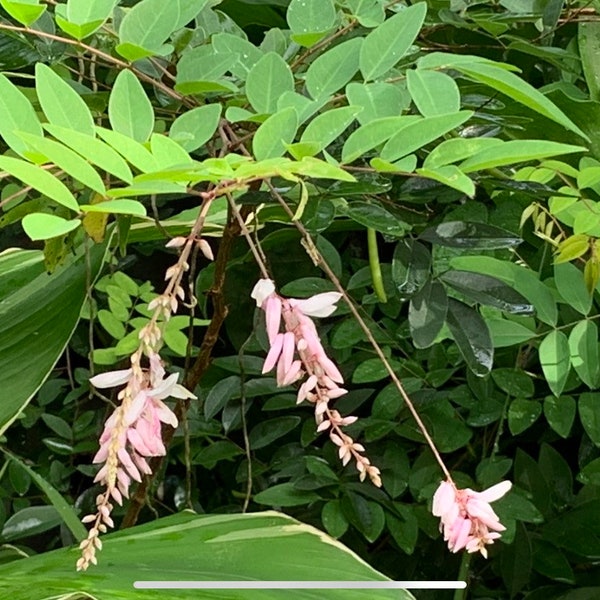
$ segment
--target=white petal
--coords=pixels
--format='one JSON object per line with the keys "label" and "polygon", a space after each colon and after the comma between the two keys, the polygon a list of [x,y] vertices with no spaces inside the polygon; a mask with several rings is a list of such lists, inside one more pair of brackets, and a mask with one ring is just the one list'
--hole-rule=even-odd
{"label": "white petal", "polygon": [[184,399],[198,399],[195,395],[182,385],[178,384],[175,384],[171,392],[171,396],[175,398]]}
{"label": "white petal", "polygon": [[266,299],[268,297],[275,292],[275,286],[273,281],[269,279],[260,279],[256,284],[253,289],[251,293],[251,297],[256,301],[258,307],[260,308]]}
{"label": "white petal", "polygon": [[314,317],[326,317],[331,315],[336,309],[336,302],[338,302],[342,295],[337,292],[324,292],[326,293],[321,293],[304,300],[294,299],[290,299],[290,305],[294,308],[299,309],[304,315]]}
{"label": "white petal", "polygon": [[153,389],[147,391],[147,395],[153,398],[161,400],[173,395],[173,390],[177,382],[179,375],[178,373],[173,373],[161,382]]}
{"label": "white petal", "polygon": [[124,370],[119,370],[102,373],[93,377],[89,381],[97,388],[109,388],[124,384],[129,380],[132,374],[132,369],[126,369]]}
{"label": "white petal", "polygon": [[477,497],[485,502],[489,503],[497,500],[504,496],[512,487],[512,483],[509,481],[503,481],[482,492],[476,493]]}

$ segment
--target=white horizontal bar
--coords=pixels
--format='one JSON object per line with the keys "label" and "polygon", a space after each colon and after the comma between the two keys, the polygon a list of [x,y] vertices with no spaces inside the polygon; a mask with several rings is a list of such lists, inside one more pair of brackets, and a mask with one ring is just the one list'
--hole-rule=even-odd
{"label": "white horizontal bar", "polygon": [[134,588],[141,589],[466,589],[466,582],[462,581],[134,581]]}

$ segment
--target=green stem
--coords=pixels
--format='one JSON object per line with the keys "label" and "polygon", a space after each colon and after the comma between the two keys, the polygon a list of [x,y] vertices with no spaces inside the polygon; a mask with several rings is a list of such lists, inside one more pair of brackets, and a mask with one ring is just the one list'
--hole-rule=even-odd
{"label": "green stem", "polygon": [[371,228],[367,228],[368,252],[370,269],[374,291],[379,301],[383,303],[387,302],[387,297],[385,292],[381,270],[381,265],[379,259],[376,231]]}
{"label": "green stem", "polygon": [[[465,551],[463,551],[462,558],[459,569],[457,580],[460,581],[464,581],[468,583],[468,576],[469,570],[472,554]],[[459,589],[455,590],[453,600],[466,600],[467,594],[468,585],[463,589]]]}

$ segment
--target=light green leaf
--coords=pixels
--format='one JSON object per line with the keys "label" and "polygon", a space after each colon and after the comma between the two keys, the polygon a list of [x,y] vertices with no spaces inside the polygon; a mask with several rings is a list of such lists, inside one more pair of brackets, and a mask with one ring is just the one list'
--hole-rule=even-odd
{"label": "light green leaf", "polygon": [[352,13],[363,27],[371,28],[376,27],[384,21],[385,17],[385,9],[381,2],[377,0],[347,0],[346,4]]}
{"label": "light green leaf", "polygon": [[466,173],[527,161],[546,158],[553,156],[588,151],[583,147],[542,140],[512,140],[486,148],[465,161],[459,167]]}
{"label": "light green leaf", "polygon": [[40,5],[38,0],[23,0],[19,1],[5,0],[0,0],[0,4],[9,15],[22,24],[28,27],[37,20],[44,12],[46,8],[46,5]]}
{"label": "light green leaf", "polygon": [[305,81],[306,88],[313,99],[327,98],[339,90],[353,78],[359,67],[359,56],[364,38],[355,38],[339,44],[320,55],[311,63],[306,72]]}
{"label": "light green leaf", "polygon": [[26,234],[34,241],[45,240],[65,235],[70,232],[76,229],[81,225],[81,221],[78,219],[67,220],[52,214],[42,213],[31,213],[22,218],[22,226]]}
{"label": "light green leaf", "polygon": [[460,111],[460,93],[457,85],[453,78],[441,72],[426,70],[411,70],[406,71],[408,89],[415,104],[420,113],[425,117],[454,113]]}
{"label": "light green leaf", "polygon": [[246,82],[246,93],[248,100],[254,109],[259,113],[271,114],[276,112],[278,99],[283,93],[294,90],[294,79],[289,65],[276,52],[269,52],[259,60],[249,72]]}
{"label": "light green leaf", "polygon": [[287,108],[272,115],[259,127],[254,136],[252,144],[253,152],[256,159],[260,161],[271,158],[281,157],[285,152],[285,144],[290,144],[293,140],[297,129],[298,123],[297,115],[294,108]]}
{"label": "light green leaf", "polygon": [[583,21],[578,23],[578,37],[577,35],[579,53],[585,78],[590,94],[590,99],[596,101],[600,101],[600,69],[598,63],[598,59],[600,52],[600,23],[592,21],[588,22]]}
{"label": "light green leaf", "polygon": [[115,214],[124,214],[142,217],[146,217],[146,208],[138,201],[126,199],[118,199],[116,200],[112,200],[100,202],[92,205],[81,205],[80,209],[85,212],[88,212]]}
{"label": "light green leaf", "polygon": [[37,95],[45,115],[50,123],[56,125],[75,130],[83,134],[94,135],[94,122],[90,110],[77,92],[48,66],[42,63],[36,63],[35,70]]}
{"label": "light green leaf", "polygon": [[301,161],[292,165],[291,171],[296,174],[314,178],[330,179],[351,182],[357,181],[350,173],[334,165],[307,155]]}
{"label": "light green leaf", "polygon": [[237,55],[237,62],[231,66],[231,73],[245,81],[250,70],[264,55],[262,51],[246,39],[231,33],[223,32],[212,35],[212,46],[217,54],[232,54]]}
{"label": "light green leaf", "polygon": [[91,189],[102,195],[106,192],[104,184],[99,174],[78,154],[69,148],[53,140],[29,134],[23,132],[19,132],[20,137],[36,152],[45,157],[44,162],[49,162],[53,163],[72,177]]}
{"label": "light green leaf", "polygon": [[495,146],[505,144],[502,140],[494,138],[465,138],[459,137],[445,140],[437,146],[427,155],[423,164],[424,168],[435,168],[463,160],[479,154]]}
{"label": "light green leaf", "polygon": [[327,111],[319,115],[308,124],[301,137],[301,142],[307,143],[314,142],[318,144],[318,152],[324,149],[341,135],[354,120],[357,114],[361,111],[361,107],[351,106],[347,106]]}
{"label": "light green leaf", "polygon": [[28,145],[14,132],[18,131],[24,131],[37,136],[43,136],[41,124],[33,107],[25,95],[8,79],[0,73],[0,135],[9,147],[22,156]]}
{"label": "light green leaf", "polygon": [[192,165],[192,160],[189,154],[175,141],[164,135],[155,133],[151,135],[150,147],[157,164],[159,170],[165,170],[175,166]]}
{"label": "light green leaf", "polygon": [[169,132],[169,137],[179,143],[183,148],[189,152],[196,150],[206,143],[213,135],[217,128],[220,119],[221,111],[221,104],[208,104],[203,106],[192,109],[179,116],[173,123]]}
{"label": "light green leaf", "polygon": [[112,129],[130,137],[139,142],[146,142],[154,127],[154,110],[141,84],[135,75],[130,70],[122,70],[116,78],[109,99],[108,108],[109,118]]}
{"label": "light green leaf", "polygon": [[57,25],[64,31],[75,38],[80,40],[90,35],[99,29],[105,22],[111,14],[118,0],[68,0],[66,6],[62,4],[57,4],[55,8],[55,17]]}
{"label": "light green leaf", "polygon": [[475,183],[457,167],[454,165],[446,165],[434,169],[428,168],[420,168],[415,171],[423,177],[429,178],[440,182],[459,191],[472,198],[475,194]]}
{"label": "light green leaf", "polygon": [[211,92],[238,92],[237,86],[224,77],[225,73],[235,67],[238,62],[237,55],[229,53],[217,53],[211,45],[202,45],[186,51],[177,64],[177,75],[175,89],[184,94],[205,94]]}
{"label": "light green leaf", "polygon": [[68,147],[77,152],[91,163],[106,171],[112,175],[128,183],[132,183],[133,177],[128,165],[122,157],[107,144],[102,141],[84,134],[57,125],[45,124],[44,127],[51,135]]}
{"label": "light green leaf", "polygon": [[505,319],[496,318],[492,319],[486,318],[486,323],[491,335],[494,348],[508,347],[518,345],[528,341],[535,337],[536,333],[522,324]]}
{"label": "light green leaf", "polygon": [[155,159],[151,153],[146,147],[128,136],[112,130],[99,127],[96,130],[98,134],[105,142],[125,158],[132,165],[144,173],[156,171],[158,167]]}
{"label": "light green leaf", "polygon": [[587,315],[591,309],[593,297],[586,287],[582,271],[570,263],[554,264],[554,280],[559,293],[566,302],[583,315]]}
{"label": "light green leaf", "polygon": [[[2,367],[0,374],[0,387],[3,391],[3,400],[0,404],[0,435],[14,421],[49,375],[62,354],[76,326],[86,295],[86,259],[83,252],[78,252],[77,256],[66,260],[66,264],[57,267],[52,274],[30,272],[32,277],[11,290],[8,301],[0,303],[0,363]],[[15,253],[0,254],[0,290],[4,290],[5,270],[7,265],[9,275]],[[91,252],[92,280],[98,269],[104,252],[104,248],[94,247]]]}
{"label": "light green leaf", "polygon": [[346,94],[348,101],[351,105],[359,106],[363,108],[362,112],[356,117],[362,126],[378,118],[398,116],[407,107],[410,101],[408,95],[404,89],[398,85],[382,82],[377,82],[368,84],[364,84],[356,82],[351,82],[346,87]]}
{"label": "light green leaf", "polygon": [[420,117],[413,115],[404,116],[386,117],[372,121],[369,123],[360,127],[350,135],[346,141],[342,150],[342,163],[350,163],[379,145],[389,139],[398,132],[411,124],[421,120]]}
{"label": "light green leaf", "polygon": [[33,165],[23,160],[5,156],[0,156],[0,169],[5,171],[17,179],[30,186],[49,198],[62,205],[74,211],[79,211],[78,203],[68,188],[57,178],[47,171],[36,165]]}
{"label": "light green leaf", "polygon": [[410,48],[417,36],[423,24],[427,10],[427,4],[422,1],[401,11],[381,24],[367,35],[361,48],[359,64],[365,81],[371,81],[385,74],[398,63]]}
{"label": "light green leaf", "polygon": [[570,352],[568,340],[565,334],[562,331],[552,330],[542,341],[539,348],[539,355],[540,361],[544,375],[549,386],[554,395],[558,397],[564,388],[571,367]]}
{"label": "light green leaf", "polygon": [[336,20],[336,10],[333,0],[291,0],[287,10],[286,16],[288,24],[292,32],[292,39],[296,42],[301,45],[310,47],[318,41],[330,30],[334,27]]}
{"label": "light green leaf", "polygon": [[571,362],[575,370],[581,379],[588,387],[593,388],[597,387],[600,380],[600,365],[598,349],[598,329],[596,324],[592,321],[582,320],[574,327],[569,335],[569,343]]}
{"label": "light green leaf", "polygon": [[392,136],[385,145],[381,152],[381,158],[385,160],[394,161],[421,148],[427,144],[464,123],[473,115],[473,111],[461,111],[457,113],[424,118],[403,128]]}

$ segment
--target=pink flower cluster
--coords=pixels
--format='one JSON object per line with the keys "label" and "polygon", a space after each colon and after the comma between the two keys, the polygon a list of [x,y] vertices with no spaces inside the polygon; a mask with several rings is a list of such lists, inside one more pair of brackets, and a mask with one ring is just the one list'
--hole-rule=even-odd
{"label": "pink flower cluster", "polygon": [[448,547],[453,553],[465,548],[470,553],[479,551],[487,559],[487,552],[486,545],[491,544],[500,537],[500,532],[505,530],[498,517],[491,507],[490,503],[501,498],[511,489],[512,485],[510,481],[503,481],[482,492],[476,492],[470,489],[457,489],[454,483],[450,481],[445,481],[440,484],[433,498],[432,514],[441,518],[440,528],[444,534],[444,540],[448,542]]}
{"label": "pink flower cluster", "polygon": [[290,385],[309,375],[299,388],[297,398],[298,403],[307,400],[315,405],[315,415],[319,432],[329,430],[330,440],[339,447],[339,456],[345,466],[353,457],[362,482],[368,476],[375,485],[381,486],[380,471],[362,454],[364,447],[342,431],[341,427],[355,422],[358,418],[353,416],[343,417],[329,406],[329,402],[346,394],[347,390],[340,386],[344,381],[339,369],[327,355],[323,347],[311,317],[328,317],[334,312],[341,295],[336,292],[321,293],[306,299],[283,298],[276,293],[274,283],[269,279],[261,279],[254,288],[251,295],[256,301],[258,307],[265,311],[266,328],[270,346],[262,371],[266,373],[276,368],[276,379],[279,386]]}

